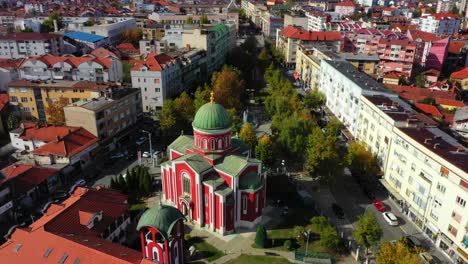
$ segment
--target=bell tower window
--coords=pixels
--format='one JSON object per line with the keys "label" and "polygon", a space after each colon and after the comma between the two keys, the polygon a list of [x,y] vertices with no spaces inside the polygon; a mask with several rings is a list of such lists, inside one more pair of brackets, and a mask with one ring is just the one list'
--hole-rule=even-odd
{"label": "bell tower window", "polygon": [[218,149],[222,149],[222,139],[218,139]]}

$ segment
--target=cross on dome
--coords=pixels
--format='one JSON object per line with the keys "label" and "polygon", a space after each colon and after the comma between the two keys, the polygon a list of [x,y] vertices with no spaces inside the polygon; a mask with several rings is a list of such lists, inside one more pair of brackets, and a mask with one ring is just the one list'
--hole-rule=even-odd
{"label": "cross on dome", "polygon": [[213,105],[214,101],[214,91],[211,91],[210,96],[210,101]]}

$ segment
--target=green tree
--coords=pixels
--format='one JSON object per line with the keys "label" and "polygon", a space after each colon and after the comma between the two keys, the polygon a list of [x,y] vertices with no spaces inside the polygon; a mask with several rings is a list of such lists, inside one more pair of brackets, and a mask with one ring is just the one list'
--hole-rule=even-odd
{"label": "green tree", "polygon": [[372,152],[370,152],[364,144],[357,142],[351,142],[348,147],[348,151],[345,158],[347,164],[351,170],[353,174],[357,175],[366,179],[371,179],[376,176],[379,171],[378,163]]}
{"label": "green tree", "polygon": [[230,108],[232,109],[227,109],[231,122],[231,132],[233,135],[237,133],[240,129],[242,124],[242,121],[235,108]]}
{"label": "green tree", "polygon": [[62,27],[62,18],[60,14],[55,12],[54,12],[49,15],[48,19],[44,20],[41,26],[41,32],[53,32],[54,30],[54,20],[56,21],[58,29],[60,30]]}
{"label": "green tree", "polygon": [[29,27],[25,27],[22,31],[21,29],[21,32],[26,32],[27,33],[34,32],[32,28]]}
{"label": "green tree", "polygon": [[195,107],[195,111],[196,111],[202,106],[208,102],[210,97],[211,89],[208,85],[204,84],[206,85],[200,86],[196,89],[194,103]]}
{"label": "green tree", "polygon": [[322,232],[326,227],[330,225],[327,218],[324,216],[316,216],[312,218],[311,218],[310,222],[314,231],[318,232]]}
{"label": "green tree", "polygon": [[383,235],[383,232],[374,214],[370,212],[368,212],[363,215],[358,216],[357,228],[353,232],[353,236],[358,244],[365,247],[367,252],[369,247],[374,246],[379,242]]}
{"label": "green tree", "polygon": [[436,102],[434,98],[432,97],[427,97],[417,102],[420,103],[434,105],[436,104]]}
{"label": "green tree", "polygon": [[325,101],[325,95],[322,93],[318,91],[313,91],[309,93],[304,97],[304,103],[305,107],[311,110],[315,110],[324,105]]}
{"label": "green tree", "polygon": [[415,84],[420,87],[425,87],[426,81],[426,79],[424,75],[422,74],[420,74],[415,77]]}
{"label": "green tree", "polygon": [[133,65],[125,61],[122,62],[122,67],[123,75],[122,82],[125,84],[131,84],[131,70],[133,66]]}
{"label": "green tree", "polygon": [[189,16],[186,20],[186,22],[185,23],[189,25],[190,25],[194,23],[193,18],[194,17]]}
{"label": "green tree", "polygon": [[331,137],[336,138],[340,135],[342,130],[344,127],[340,120],[338,118],[334,117],[331,117],[326,126],[326,135]]}
{"label": "green tree", "polygon": [[292,236],[294,236],[295,237],[297,241],[304,241],[305,236],[304,234],[306,230],[305,229],[303,226],[294,226],[294,227],[292,231]]}
{"label": "green tree", "polygon": [[237,69],[228,66],[224,66],[221,71],[214,73],[212,77],[212,84],[213,90],[215,94],[215,101],[220,104],[224,106],[226,109],[235,108],[236,110],[240,110],[242,106],[240,96],[244,93],[245,85],[245,81],[241,77],[240,73]]}
{"label": "green tree", "polygon": [[172,99],[168,99],[164,101],[164,103],[162,109],[158,112],[158,116],[160,121],[160,127],[163,132],[177,132],[177,131],[173,129],[175,128],[178,120],[177,121],[177,116],[176,107],[174,102]]}
{"label": "green tree", "polygon": [[265,227],[263,224],[259,224],[257,227],[256,231],[255,242],[256,245],[261,248],[265,248],[267,247],[268,239],[267,232]]}
{"label": "green tree", "polygon": [[200,24],[210,24],[210,22],[207,16],[208,15],[203,14],[202,16],[201,14],[200,20]]}
{"label": "green tree", "polygon": [[335,228],[330,225],[328,225],[321,231],[320,236],[320,245],[329,249],[330,250],[336,250],[339,245],[341,241],[339,236]]}
{"label": "green tree", "polygon": [[271,61],[269,53],[267,49],[266,48],[262,48],[261,52],[259,54],[257,59],[258,61],[259,66],[263,69],[267,67],[268,66],[270,61]]}
{"label": "green tree", "polygon": [[336,139],[330,136],[324,136],[321,130],[318,126],[313,129],[311,134],[307,137],[307,151],[306,168],[310,176],[325,183],[329,183],[333,182],[335,178],[343,172],[343,168],[336,143]]}
{"label": "green tree", "polygon": [[420,8],[418,7],[414,9],[413,13],[413,17],[415,18],[419,18],[421,16],[422,12]]}
{"label": "green tree", "polygon": [[273,142],[270,136],[266,135],[264,135],[264,136],[260,138],[256,147],[255,148],[255,157],[263,162],[266,166],[270,166],[273,164],[274,158],[274,149]]}
{"label": "green tree", "polygon": [[256,49],[258,45],[257,39],[253,36],[249,36],[244,42],[243,44],[242,42],[241,48],[245,50],[247,53],[251,54],[255,54]]}
{"label": "green tree", "polygon": [[20,121],[17,116],[12,113],[11,112],[8,116],[6,125],[8,130],[12,130],[18,127],[20,123]]}
{"label": "green tree", "polygon": [[451,9],[450,9],[449,13],[454,14],[458,14],[460,13],[459,10],[456,5],[452,5]]}
{"label": "green tree", "polygon": [[174,101],[176,111],[185,122],[191,123],[195,114],[195,106],[194,102],[186,92],[185,91],[177,97]]}
{"label": "green tree", "polygon": [[381,245],[379,250],[376,256],[377,263],[382,264],[422,264],[424,263],[419,256],[419,252],[414,252],[407,247],[403,242],[399,241],[395,243],[386,242]]}
{"label": "green tree", "polygon": [[255,130],[251,127],[250,123],[246,122],[245,122],[242,127],[239,134],[239,137],[251,147],[251,149],[254,149],[257,141],[256,134]]}

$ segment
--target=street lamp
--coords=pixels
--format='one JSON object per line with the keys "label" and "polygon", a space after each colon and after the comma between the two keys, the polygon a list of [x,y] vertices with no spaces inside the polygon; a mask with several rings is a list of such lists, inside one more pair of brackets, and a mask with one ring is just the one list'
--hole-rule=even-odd
{"label": "street lamp", "polygon": [[152,161],[152,166],[154,167],[155,165],[153,156],[152,145],[151,136],[151,132],[144,130],[142,130],[143,133],[147,133],[148,135],[150,146],[150,157]]}
{"label": "street lamp", "polygon": [[305,255],[304,256],[303,261],[305,264],[305,258],[307,257],[308,247],[310,234],[311,230],[307,230],[306,232],[307,236],[306,245]]}

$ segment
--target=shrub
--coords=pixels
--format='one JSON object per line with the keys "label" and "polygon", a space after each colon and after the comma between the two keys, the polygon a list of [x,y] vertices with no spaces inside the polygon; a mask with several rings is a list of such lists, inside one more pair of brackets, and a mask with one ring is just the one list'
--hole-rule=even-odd
{"label": "shrub", "polygon": [[313,217],[310,221],[313,228],[318,232],[322,232],[326,227],[330,226],[330,225],[326,217],[324,216],[316,216],[318,217]]}
{"label": "shrub", "polygon": [[266,248],[267,246],[267,232],[265,227],[263,226],[265,225],[258,225],[257,228],[256,232],[255,243],[258,247],[262,248]]}
{"label": "shrub", "polygon": [[289,251],[290,250],[292,250],[292,245],[291,240],[286,240],[283,245],[285,249]]}

